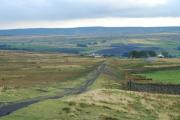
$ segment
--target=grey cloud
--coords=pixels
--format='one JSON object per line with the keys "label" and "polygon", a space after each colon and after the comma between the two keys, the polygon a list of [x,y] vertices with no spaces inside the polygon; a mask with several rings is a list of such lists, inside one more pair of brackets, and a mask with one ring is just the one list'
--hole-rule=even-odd
{"label": "grey cloud", "polygon": [[[180,1],[178,0],[165,0],[168,1],[166,4],[162,4],[152,5],[149,6],[145,4],[137,4],[130,2],[125,2],[126,0],[113,0],[110,2],[108,2],[110,0],[104,0],[106,2],[103,2],[103,0],[92,0],[79,0],[10,0],[1,0],[0,9],[0,22],[5,22],[10,21],[8,22],[17,21],[40,21],[45,20],[49,21],[54,20],[70,20],[74,19],[91,18],[113,17],[180,17]],[[128,1],[134,1],[132,0],[127,0]],[[102,2],[95,2],[97,1],[101,1]]]}

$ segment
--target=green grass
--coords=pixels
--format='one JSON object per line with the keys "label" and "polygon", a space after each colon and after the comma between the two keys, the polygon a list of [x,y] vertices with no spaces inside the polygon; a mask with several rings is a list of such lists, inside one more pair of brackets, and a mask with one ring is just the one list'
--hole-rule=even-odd
{"label": "green grass", "polygon": [[0,118],[0,120],[25,120],[23,119],[30,120],[123,120],[158,120],[156,119],[163,120],[169,120],[171,119],[178,120],[180,111],[179,109],[180,105],[178,101],[180,99],[179,96],[167,95],[152,94],[144,93],[130,92],[114,89],[96,89],[80,95],[72,96],[57,100],[49,100],[29,106],[29,107],[19,110],[8,116]]}
{"label": "green grass", "polygon": [[146,77],[147,78],[151,78],[154,82],[158,83],[171,84],[180,84],[180,70],[164,70],[160,71],[148,72],[147,73],[139,74]]}

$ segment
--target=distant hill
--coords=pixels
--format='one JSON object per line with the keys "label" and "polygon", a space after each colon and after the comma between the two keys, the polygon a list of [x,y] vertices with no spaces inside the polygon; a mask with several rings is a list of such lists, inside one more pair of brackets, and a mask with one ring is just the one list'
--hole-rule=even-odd
{"label": "distant hill", "polygon": [[94,53],[102,55],[111,56],[127,56],[130,51],[137,50],[154,50],[157,54],[163,51],[168,51],[172,57],[180,57],[180,27],[83,27],[81,28],[46,28],[24,29],[0,30],[0,50],[17,50],[27,51],[50,52],[71,53],[75,54],[88,55]]}
{"label": "distant hill", "polygon": [[112,36],[126,35],[131,34],[139,34],[156,33],[169,33],[180,32],[180,27],[82,27],[78,28],[41,28],[23,29],[14,29],[4,30],[0,30],[0,34],[1,36],[26,35],[95,35]]}

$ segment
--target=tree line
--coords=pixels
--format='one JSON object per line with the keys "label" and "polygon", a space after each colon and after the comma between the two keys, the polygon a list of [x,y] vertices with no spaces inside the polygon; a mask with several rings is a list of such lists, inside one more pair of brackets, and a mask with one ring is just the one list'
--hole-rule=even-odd
{"label": "tree line", "polygon": [[[140,51],[134,50],[132,52],[131,50],[128,54],[128,57],[131,58],[144,58],[153,57],[157,57],[158,55],[156,52],[151,50],[152,51],[142,51],[144,50]],[[167,58],[170,57],[169,53],[166,51],[162,51],[161,54],[162,56]]]}

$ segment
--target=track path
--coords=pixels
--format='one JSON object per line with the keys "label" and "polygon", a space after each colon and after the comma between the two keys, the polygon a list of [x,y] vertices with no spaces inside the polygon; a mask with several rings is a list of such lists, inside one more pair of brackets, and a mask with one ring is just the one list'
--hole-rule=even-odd
{"label": "track path", "polygon": [[56,99],[63,98],[64,96],[80,94],[81,93],[86,92],[86,90],[87,90],[89,86],[91,86],[99,76],[102,72],[103,73],[106,66],[105,62],[104,64],[103,62],[95,71],[91,73],[87,76],[87,80],[84,82],[79,86],[74,88],[68,89],[65,90],[62,94],[53,96],[46,96],[33,99],[19,102],[13,103],[8,104],[0,107],[0,117],[6,116],[18,110],[29,106],[30,105],[50,99]]}

